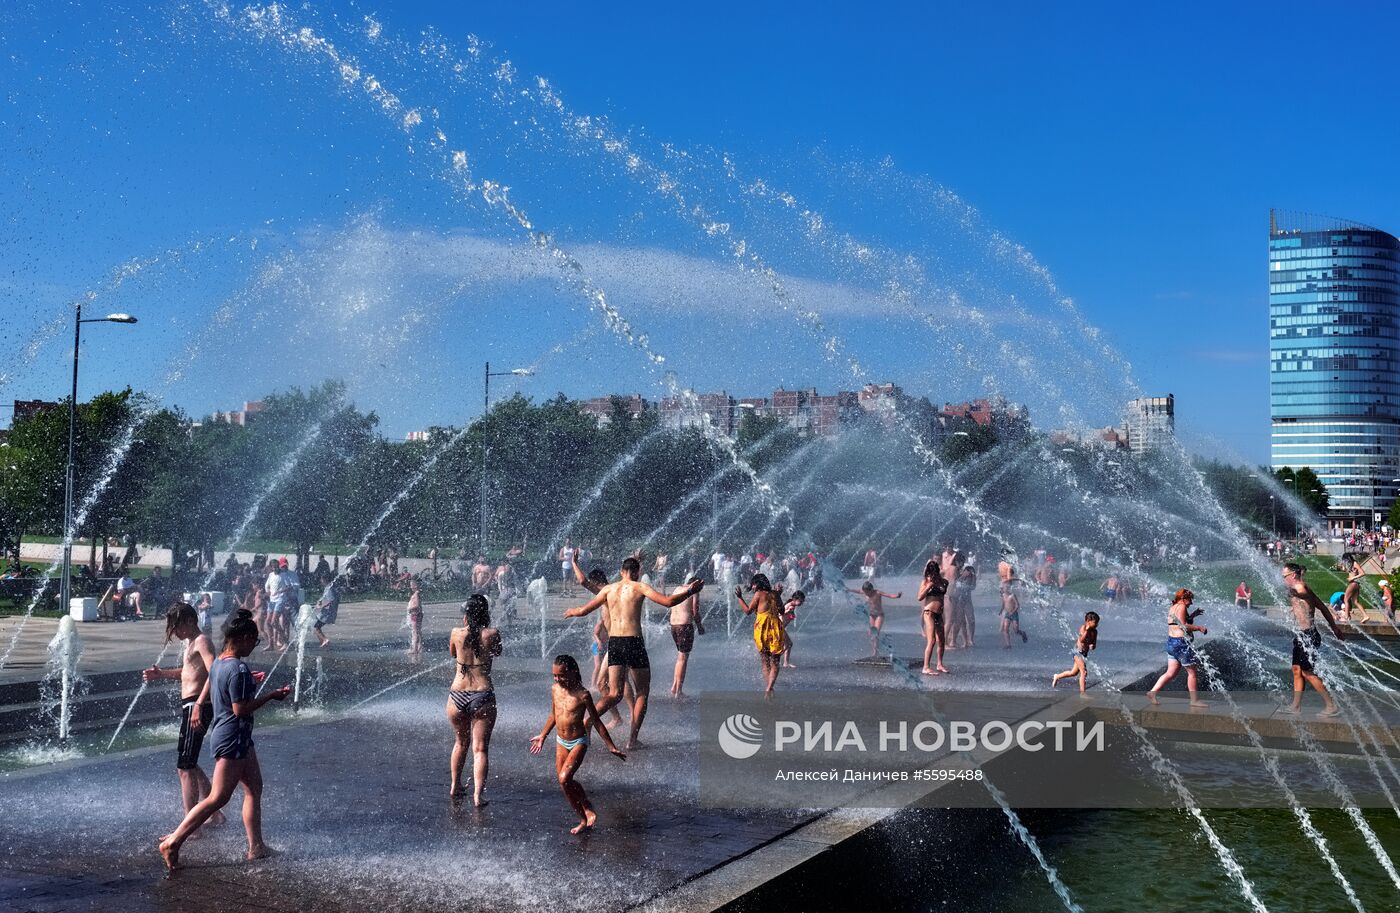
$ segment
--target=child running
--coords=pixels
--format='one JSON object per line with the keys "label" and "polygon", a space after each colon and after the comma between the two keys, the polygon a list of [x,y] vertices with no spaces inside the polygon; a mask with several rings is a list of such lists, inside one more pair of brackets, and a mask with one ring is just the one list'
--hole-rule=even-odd
{"label": "child running", "polygon": [[1347,575],[1342,605],[1343,609],[1343,617],[1355,623],[1359,622],[1366,623],[1371,621],[1370,616],[1360,598],[1359,590],[1362,583],[1365,579],[1365,574],[1362,562],[1358,562],[1352,556],[1344,556],[1344,562]]}
{"label": "child running", "polygon": [[866,600],[869,619],[869,625],[871,645],[870,658],[875,659],[879,654],[879,641],[884,619],[883,598],[896,599],[902,598],[902,592],[894,594],[889,594],[878,591],[870,580],[865,580],[858,591],[846,587],[847,592],[863,596]]}
{"label": "child running", "polygon": [[626,761],[626,755],[614,744],[606,727],[598,715],[591,695],[582,683],[580,669],[573,655],[562,654],[555,657],[552,669],[553,681],[551,710],[542,732],[530,740],[529,749],[532,754],[541,754],[544,740],[552,729],[556,729],[556,774],[564,795],[579,816],[579,823],[570,830],[570,834],[578,834],[596,825],[597,816],[582,786],[575,778],[587,752],[590,729],[595,729],[610,752],[621,760]]}
{"label": "child running", "polygon": [[251,735],[255,712],[270,701],[286,699],[292,689],[284,686],[260,698],[255,696],[256,686],[254,677],[244,660],[255,648],[259,640],[258,628],[250,618],[239,617],[228,625],[222,652],[211,668],[205,688],[213,707],[214,719],[209,735],[215,765],[210,794],[191,809],[177,828],[159,842],[158,849],[169,871],[174,872],[179,867],[179,852],[184,841],[228,802],[237,786],[242,785],[244,790],[243,817],[248,843],[247,859],[251,861],[270,855],[272,851],[264,842],[261,829],[262,775]]}
{"label": "child running", "polygon": [[1052,688],[1055,688],[1061,679],[1078,675],[1081,694],[1086,691],[1087,669],[1086,662],[1089,651],[1096,649],[1097,637],[1097,629],[1100,619],[1099,613],[1090,611],[1085,614],[1085,620],[1079,630],[1073,654],[1073,665],[1071,669],[1055,674],[1052,678]]}
{"label": "child running", "polygon": [[1002,583],[1001,592],[1002,606],[1000,612],[1001,618],[1000,631],[1003,641],[1003,648],[1008,650],[1011,646],[1010,636],[1013,630],[1019,635],[1024,643],[1028,642],[1028,635],[1020,628],[1019,613],[1019,598],[1016,592],[1016,585],[1020,583],[1020,579],[1013,577]]}

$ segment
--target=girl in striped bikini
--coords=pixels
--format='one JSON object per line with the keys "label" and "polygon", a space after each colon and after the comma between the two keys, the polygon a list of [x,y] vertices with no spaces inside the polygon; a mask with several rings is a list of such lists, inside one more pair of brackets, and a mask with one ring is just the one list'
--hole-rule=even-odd
{"label": "girl in striped bikini", "polygon": [[461,777],[468,751],[473,757],[474,805],[479,808],[485,805],[484,786],[488,771],[488,753],[490,737],[497,717],[497,709],[491,676],[492,661],[503,652],[499,631],[491,626],[489,605],[485,596],[475,593],[464,603],[464,626],[453,629],[448,648],[456,663],[456,669],[445,711],[456,736],[452,754],[450,796],[454,802],[465,795]]}

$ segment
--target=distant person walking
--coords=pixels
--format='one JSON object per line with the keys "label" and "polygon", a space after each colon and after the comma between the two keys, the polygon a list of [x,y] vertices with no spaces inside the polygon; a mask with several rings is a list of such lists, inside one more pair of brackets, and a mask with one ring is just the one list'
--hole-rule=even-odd
{"label": "distant person walking", "polygon": [[415,657],[420,656],[423,651],[422,631],[423,613],[421,592],[419,582],[415,579],[410,582],[410,595],[406,608],[407,622],[410,629],[410,642],[408,654]]}

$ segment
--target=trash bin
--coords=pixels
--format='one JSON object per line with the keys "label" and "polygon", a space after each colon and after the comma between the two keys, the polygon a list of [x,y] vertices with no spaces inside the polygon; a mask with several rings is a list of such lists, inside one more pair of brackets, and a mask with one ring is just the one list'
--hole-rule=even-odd
{"label": "trash bin", "polygon": [[69,613],[75,622],[96,622],[98,618],[98,599],[91,597],[75,597],[70,599],[70,606]]}

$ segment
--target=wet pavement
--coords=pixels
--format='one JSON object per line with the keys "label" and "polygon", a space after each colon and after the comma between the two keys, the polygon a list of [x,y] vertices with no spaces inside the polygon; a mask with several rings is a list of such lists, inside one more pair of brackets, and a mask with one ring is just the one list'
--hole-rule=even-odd
{"label": "wet pavement", "polygon": [[[703,808],[698,798],[698,705],[666,696],[675,652],[662,626],[652,628],[653,700],[642,736],[652,746],[619,763],[596,744],[579,775],[600,815],[599,828],[583,837],[569,835],[574,819],[554,780],[552,753],[531,757],[525,747],[548,711],[548,678],[537,627],[520,626],[497,667],[500,719],[493,737],[487,809],[453,808],[445,793],[452,736],[443,709],[450,671],[436,654],[413,665],[398,648],[371,645],[397,636],[395,607],[383,606],[376,626],[367,611],[358,649],[345,634],[323,658],[329,684],[326,707],[267,715],[255,736],[266,783],[264,825],[268,841],[282,852],[272,860],[244,863],[242,829],[234,820],[184,849],[185,870],[165,879],[154,843],[180,819],[170,723],[160,746],[0,773],[0,911],[101,910],[517,910],[544,906],[573,910],[617,910],[641,904],[663,910],[676,888],[768,846],[822,815],[819,811],[723,811]],[[858,607],[840,599],[830,605],[814,599],[794,635],[796,669],[782,672],[779,689],[1037,689],[1067,663],[1067,622],[1091,603],[1022,609],[1031,641],[1004,651],[994,633],[992,608],[980,599],[979,647],[948,654],[952,676],[927,678],[889,667],[854,663],[870,649]],[[743,618],[735,619],[733,640],[724,636],[728,620],[715,613],[693,656],[687,691],[759,688],[759,668]],[[1146,608],[1106,622],[1098,654],[1121,686],[1160,663],[1155,614]],[[901,658],[919,653],[916,609],[890,607],[887,644]],[[587,627],[550,625],[544,650],[573,652],[587,667]],[[350,702],[419,672],[423,676],[352,710]],[[439,612],[444,633],[454,609]]]}

